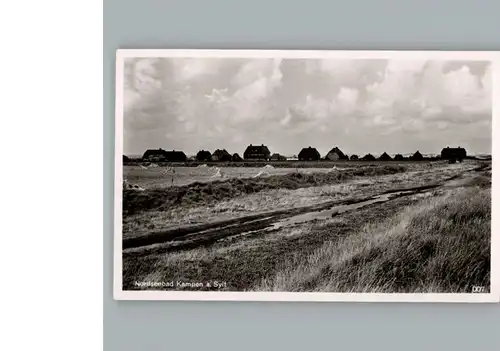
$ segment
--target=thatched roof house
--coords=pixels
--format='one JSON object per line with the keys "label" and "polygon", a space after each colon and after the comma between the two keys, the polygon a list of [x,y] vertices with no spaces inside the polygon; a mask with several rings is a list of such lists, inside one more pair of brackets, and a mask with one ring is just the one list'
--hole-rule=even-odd
{"label": "thatched roof house", "polygon": [[352,156],[351,154],[350,160],[356,161],[354,160],[359,160],[359,159],[358,155],[354,154]]}
{"label": "thatched roof house", "polygon": [[171,150],[173,151],[166,151],[166,160],[170,162],[183,162],[187,161],[187,157],[185,153],[181,151]]}
{"label": "thatched roof house", "polygon": [[232,159],[232,157],[226,149],[218,149],[212,154],[211,159],[213,161],[219,161],[224,162],[233,160]]}
{"label": "thatched roof house", "polygon": [[460,147],[456,148],[453,148],[447,147],[441,150],[441,159],[445,159],[450,160],[452,161],[457,160],[460,162],[464,159],[466,158],[467,154],[465,149]]}
{"label": "thatched roof house", "polygon": [[404,156],[401,154],[396,154],[394,158],[395,161],[402,161],[404,160]]}
{"label": "thatched roof house", "polygon": [[362,160],[365,161],[376,161],[376,158],[372,155],[369,153],[363,157]]}
{"label": "thatched roof house", "polygon": [[211,155],[210,151],[206,150],[201,150],[197,153],[196,158],[196,160],[199,161],[206,161],[210,160],[211,156]]}
{"label": "thatched roof house", "polygon": [[385,151],[379,158],[380,161],[392,161],[392,159]]}
{"label": "thatched roof house", "polygon": [[185,153],[181,151],[177,151],[173,150],[171,151],[167,151],[166,153],[167,161],[172,162],[185,162],[187,161],[187,157]]}
{"label": "thatched roof house", "polygon": [[142,160],[147,161],[160,161],[158,160],[165,161],[166,159],[166,151],[161,148],[157,149],[149,149],[143,154],[142,159]]}
{"label": "thatched roof house", "polygon": [[417,150],[410,158],[410,160],[415,161],[422,161],[424,159],[422,154]]}
{"label": "thatched roof house", "polygon": [[239,156],[239,154],[238,153],[234,153],[232,156],[231,161],[236,162],[240,162],[244,160]]}
{"label": "thatched roof house", "polygon": [[341,160],[345,160],[349,159],[348,156],[343,153],[338,147],[335,147],[329,151],[325,157],[326,160],[334,161]]}
{"label": "thatched roof house", "polygon": [[244,159],[263,160],[264,160],[268,161],[271,155],[270,151],[267,146],[263,144],[259,146],[257,144],[257,146],[250,144],[245,151],[243,155]]}
{"label": "thatched roof house", "polygon": [[312,148],[310,145],[308,148],[303,148],[298,155],[299,160],[302,161],[315,161],[320,160],[321,157],[319,153],[316,148]]}
{"label": "thatched roof house", "polygon": [[163,161],[170,162],[184,162],[188,159],[184,152],[175,150],[169,151],[164,150],[161,148],[159,149],[150,149],[146,151],[143,155],[142,159],[145,161],[154,161],[159,162]]}
{"label": "thatched roof house", "polygon": [[273,161],[286,161],[287,159],[286,157],[277,153],[275,153],[271,156],[270,160]]}

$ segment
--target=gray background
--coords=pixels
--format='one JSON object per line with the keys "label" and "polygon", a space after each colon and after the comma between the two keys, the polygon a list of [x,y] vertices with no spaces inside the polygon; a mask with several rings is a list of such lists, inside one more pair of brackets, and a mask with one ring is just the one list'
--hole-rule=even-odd
{"label": "gray background", "polygon": [[219,350],[295,350],[314,349],[337,350],[482,350],[497,350],[500,344],[500,305],[435,304],[331,303],[182,302],[114,301],[112,297],[112,259],[114,87],[115,50],[119,48],[292,49],[328,49],[399,50],[406,49],[429,50],[500,50],[500,2],[492,0],[448,1],[425,0],[407,1],[395,0],[303,1],[295,3],[289,0],[214,1],[200,0],[161,1],[157,0],[104,0],[104,219],[104,347],[105,351],[190,349]]}

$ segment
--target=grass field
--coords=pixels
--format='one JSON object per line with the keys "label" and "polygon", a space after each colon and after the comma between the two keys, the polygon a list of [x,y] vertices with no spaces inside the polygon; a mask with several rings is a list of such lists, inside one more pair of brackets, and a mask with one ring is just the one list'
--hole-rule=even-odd
{"label": "grass field", "polygon": [[[185,179],[174,184],[158,169],[129,168],[124,171],[128,181],[142,185],[144,191],[124,190],[123,207],[123,289],[143,289],[140,283],[179,281],[190,283],[224,282],[217,289],[236,291],[431,292],[470,292],[471,286],[482,286],[489,290],[491,198],[491,162],[467,161],[458,165],[439,162],[362,164],[346,167],[341,165],[320,169],[241,168],[231,175],[214,179],[205,176],[214,171],[211,167],[177,168],[176,174]],[[213,284],[195,289],[214,290]],[[267,173],[254,176],[264,169]]]}
{"label": "grass field", "polygon": [[140,166],[124,166],[124,177],[129,181],[145,188],[153,189],[154,188],[159,189],[173,186],[181,186],[199,182],[214,182],[224,180],[242,178],[250,178],[274,175],[283,175],[297,172],[305,174],[312,173],[327,173],[331,167],[305,168],[298,168],[276,167],[271,165],[259,167],[234,167],[212,166],[203,165],[196,167],[153,167],[143,168]]}

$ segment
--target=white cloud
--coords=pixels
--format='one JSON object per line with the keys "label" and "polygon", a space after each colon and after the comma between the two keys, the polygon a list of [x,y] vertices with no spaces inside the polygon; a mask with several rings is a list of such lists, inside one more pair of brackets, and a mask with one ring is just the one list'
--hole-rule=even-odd
{"label": "white cloud", "polygon": [[223,104],[228,101],[227,93],[228,89],[227,88],[223,89],[217,89],[213,88],[210,94],[205,94],[205,96],[210,103],[215,104]]}
{"label": "white cloud", "polygon": [[[492,65],[488,65],[488,66],[484,75],[481,81],[483,87],[483,91],[487,93],[489,92],[490,94],[492,91]],[[491,96],[491,94],[488,95]]]}
{"label": "white cloud", "polygon": [[171,61],[173,65],[173,72],[177,80],[182,81],[191,81],[205,75],[213,75],[217,73],[222,63],[220,60],[214,59],[190,58],[180,58]]}
{"label": "white cloud", "polygon": [[189,133],[194,131],[197,127],[197,125],[194,121],[190,120],[185,123],[185,131]]}
{"label": "white cloud", "polygon": [[317,99],[311,96],[312,95],[307,95],[305,101],[303,105],[299,105],[295,108],[302,113],[306,119],[316,120],[320,119],[324,119],[328,117],[332,109],[332,103],[324,99]]}
{"label": "white cloud", "polygon": [[401,74],[411,74],[419,72],[424,68],[426,61],[415,60],[405,59],[398,60],[389,60],[386,69],[386,74],[400,75]]}
{"label": "white cloud", "polygon": [[366,119],[367,122],[369,126],[389,126],[394,124],[394,119],[386,115],[378,114],[372,119]]}
{"label": "white cloud", "polygon": [[334,103],[334,108],[340,110],[339,112],[346,114],[349,114],[355,111],[357,106],[359,95],[359,91],[356,89],[342,87],[336,97]]}
{"label": "white cloud", "polygon": [[161,88],[161,83],[155,76],[156,72],[155,65],[159,61],[156,59],[144,59],[142,60],[138,60],[133,67],[133,74],[135,78],[133,82],[134,89],[143,93],[149,92]]}
{"label": "white cloud", "polygon": [[280,69],[281,60],[277,59],[273,60],[266,60],[262,59],[252,61],[244,66],[237,75],[234,80],[235,84],[240,87],[234,95],[237,99],[252,100],[259,100],[267,96],[276,88],[280,85],[282,76]]}
{"label": "white cloud", "polygon": [[446,128],[447,128],[449,123],[443,121],[439,121],[437,124],[437,128],[441,130],[445,129]]}
{"label": "white cloud", "polygon": [[286,109],[286,112],[284,117],[280,120],[280,124],[283,125],[288,125],[290,122],[292,117],[289,109]]}
{"label": "white cloud", "polygon": [[428,106],[423,106],[422,111],[422,117],[427,118],[431,117],[430,118],[440,115],[443,111],[443,109],[439,106],[434,106],[426,107]]}

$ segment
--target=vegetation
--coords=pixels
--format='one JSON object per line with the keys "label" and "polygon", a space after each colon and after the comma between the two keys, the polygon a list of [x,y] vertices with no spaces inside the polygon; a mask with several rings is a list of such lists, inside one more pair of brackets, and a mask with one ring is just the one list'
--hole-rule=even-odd
{"label": "vegetation", "polygon": [[[406,165],[415,162],[405,158],[399,162],[391,161],[380,161],[375,158],[372,160],[364,160],[360,159],[348,160],[339,160],[335,161],[329,160],[306,161],[292,160],[268,160],[270,161],[256,160],[226,161],[208,161],[210,160],[200,161],[172,162],[153,162],[138,160],[131,160],[123,164],[127,166],[147,166],[152,164],[156,164],[160,167],[197,167],[203,165],[207,165],[215,167],[240,167],[245,168],[249,167],[254,168],[260,168],[267,165],[271,165],[276,168],[330,168],[336,165],[340,165],[343,167],[353,167],[381,165],[387,164],[392,165],[402,164]],[[430,158],[422,159],[422,162],[439,162],[439,159]]]}
{"label": "vegetation", "polygon": [[306,257],[321,247],[326,241],[346,237],[361,230],[365,221],[359,221],[360,215],[366,221],[371,222],[381,221],[388,213],[393,213],[403,205],[411,203],[411,199],[403,198],[385,203],[383,206],[371,206],[352,212],[347,213],[340,217],[327,221],[283,228],[268,234],[260,233],[227,239],[206,247],[201,246],[190,250],[183,250],[166,254],[162,250],[162,244],[155,248],[125,250],[123,257],[123,281],[125,289],[137,289],[135,281],[168,281],[172,280],[193,281],[225,281],[228,285],[226,290],[235,291],[250,291],[260,287],[261,280],[266,277],[272,277],[286,265],[293,266],[299,257]]}
{"label": "vegetation", "polygon": [[[490,284],[491,187],[491,164],[467,160],[463,164],[430,166],[424,163],[383,165],[336,170],[328,173],[275,175],[263,178],[225,180],[164,189],[147,189],[143,191],[124,191],[124,237],[160,233],[190,222],[204,225],[214,219],[230,220],[264,211],[284,212],[293,207],[315,205],[325,201],[342,201],[353,198],[358,199],[408,188],[423,187],[421,192],[398,195],[388,200],[320,219],[273,228],[255,227],[243,229],[239,222],[233,228],[234,232],[222,238],[220,227],[215,227],[214,233],[198,232],[151,245],[125,249],[123,255],[123,281],[125,289],[141,289],[134,282],[179,280],[187,282],[219,281],[228,283],[222,290],[235,291],[404,292],[470,292],[473,285],[482,286],[489,292]],[[208,244],[188,245],[199,239],[201,234],[214,239]]]}
{"label": "vegetation", "polygon": [[251,194],[272,189],[294,189],[339,183],[357,176],[372,176],[406,172],[407,168],[401,165],[380,165],[382,166],[362,167],[346,169],[333,172],[308,174],[298,173],[246,179],[233,178],[227,180],[204,183],[198,182],[183,186],[164,189],[150,189],[140,192],[124,188],[123,195],[123,215],[128,215],[143,211],[153,210],[162,211],[177,206],[191,205],[197,203],[208,204],[246,194]]}
{"label": "vegetation", "polygon": [[257,290],[287,291],[378,292],[471,292],[471,286],[483,286],[489,290],[490,273],[491,199],[490,188],[473,187],[440,197],[430,199],[421,204],[410,206],[386,221],[369,223],[360,231],[352,234],[339,241],[328,241],[311,255],[288,262],[271,278],[264,279]]}

